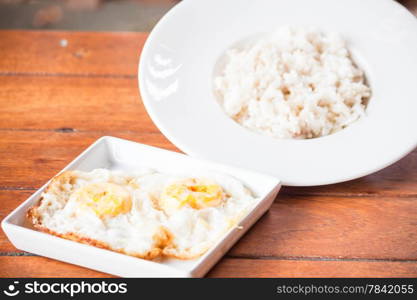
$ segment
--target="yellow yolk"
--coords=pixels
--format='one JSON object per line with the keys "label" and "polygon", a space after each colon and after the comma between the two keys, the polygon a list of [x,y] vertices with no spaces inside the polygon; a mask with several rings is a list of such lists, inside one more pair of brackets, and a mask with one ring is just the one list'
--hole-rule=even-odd
{"label": "yellow yolk", "polygon": [[118,185],[110,183],[94,183],[85,186],[76,191],[75,194],[76,199],[81,205],[90,209],[100,218],[112,217],[129,212],[132,206],[132,201],[129,192],[124,188]]}
{"label": "yellow yolk", "polygon": [[159,203],[162,209],[169,212],[170,211],[178,209],[184,206],[188,206],[194,209],[200,209],[208,207],[212,207],[220,205],[224,199],[225,194],[221,186],[215,183],[199,179],[188,179],[168,185],[162,192]]}

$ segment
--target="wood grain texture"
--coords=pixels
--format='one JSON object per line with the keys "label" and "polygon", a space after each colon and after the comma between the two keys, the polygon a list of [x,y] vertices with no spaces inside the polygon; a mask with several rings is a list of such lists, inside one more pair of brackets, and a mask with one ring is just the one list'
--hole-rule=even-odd
{"label": "wood grain texture", "polygon": [[31,256],[27,257],[19,256],[0,256],[0,278],[7,277],[46,277],[69,278],[79,277],[82,278],[110,278],[114,276],[74,265],[50,259],[42,257]]}
{"label": "wood grain texture", "polygon": [[[147,37],[147,33],[108,32],[104,33],[51,31],[46,32],[38,31],[5,30],[0,32],[0,73],[7,74],[25,73],[44,74],[89,75],[124,76],[136,77],[140,52]],[[68,44],[65,48],[61,46],[60,40],[66,40]]]}
{"label": "wood grain texture", "polygon": [[[251,258],[267,257],[272,258],[308,258],[402,260],[417,260],[417,204],[417,198],[364,198],[358,197],[340,198],[317,196],[298,196],[280,195],[272,206],[270,211],[229,251],[228,256]],[[0,191],[0,219],[8,214],[34,191]],[[19,252],[7,240],[4,234],[0,234],[0,252]]]}
{"label": "wood grain texture", "polygon": [[417,260],[417,198],[382,198],[306,196],[279,195],[269,212],[249,232],[231,251],[229,255],[248,257],[256,256],[260,257],[325,258],[350,258],[400,260]]}
{"label": "wood grain texture", "polygon": [[[77,132],[73,133],[24,131],[0,131],[0,175],[0,180],[2,188],[37,188],[41,186],[71,161],[87,147],[99,138],[106,134],[99,132]],[[109,132],[111,135],[171,150],[177,149],[165,139],[162,135],[149,133],[148,134],[130,133],[113,133]]]}
{"label": "wood grain texture", "polygon": [[417,262],[377,262],[355,261],[317,261],[295,260],[261,260],[239,259],[229,259],[222,259],[217,266],[206,276],[211,277],[410,277],[414,278],[417,274]]}
{"label": "wood grain texture", "polygon": [[[218,263],[208,275],[208,277],[415,277],[417,273],[417,262],[369,262],[347,261],[314,261],[292,260],[256,260],[225,258]],[[110,275],[98,272],[77,266],[41,257],[21,256],[14,256],[6,257],[0,257],[0,277],[113,277]]]}
{"label": "wood grain texture", "polygon": [[62,128],[70,128],[77,131],[96,131],[105,132],[130,131],[142,133],[147,132],[160,132],[148,117],[139,95],[137,79],[124,78],[63,77],[19,76],[2,76],[0,82],[0,129],[7,128],[29,130],[54,130]]}

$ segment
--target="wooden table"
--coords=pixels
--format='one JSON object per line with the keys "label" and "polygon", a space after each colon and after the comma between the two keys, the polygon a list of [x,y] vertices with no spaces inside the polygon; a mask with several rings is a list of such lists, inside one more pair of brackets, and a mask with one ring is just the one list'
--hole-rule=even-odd
{"label": "wooden table", "polygon": [[[177,150],[155,127],[144,110],[137,87],[137,67],[140,51],[147,37],[146,33],[96,33],[17,31],[0,31],[0,220],[96,139],[104,135],[116,136],[172,150]],[[214,277],[293,277],[384,276],[417,277],[417,150],[394,165],[378,173],[353,181],[329,186],[302,188],[284,187],[271,209],[218,264],[207,276]],[[109,275],[23,252],[13,247],[0,230],[0,277],[34,277],[42,276],[65,277],[105,277]]]}

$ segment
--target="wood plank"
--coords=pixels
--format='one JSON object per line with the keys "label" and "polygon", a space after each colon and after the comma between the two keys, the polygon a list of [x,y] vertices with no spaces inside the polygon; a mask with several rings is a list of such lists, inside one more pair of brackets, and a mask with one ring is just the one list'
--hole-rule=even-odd
{"label": "wood plank", "polygon": [[[208,275],[208,277],[415,277],[417,274],[417,262],[370,262],[348,261],[314,261],[292,260],[261,260],[239,259],[223,258]],[[110,277],[110,275],[98,272],[77,266],[41,257],[15,256],[11,257],[0,257],[0,277]]]}
{"label": "wood plank", "polygon": [[[295,197],[283,195],[278,197],[270,210],[232,249],[228,254],[235,257],[247,257],[251,258],[262,257],[299,258],[363,259],[396,260],[417,260],[417,198],[338,198],[318,196],[302,196]],[[0,191],[0,220],[8,214],[30,195],[33,191]],[[4,234],[0,234],[0,252],[19,252],[9,243]]]}
{"label": "wood plank", "polygon": [[[19,188],[35,188],[39,187],[62,168],[96,139],[104,135],[113,135],[172,150],[180,151],[161,134],[134,132],[130,131],[122,132],[103,131],[91,132],[75,132],[71,133],[55,132],[18,131],[0,130],[0,170],[0,187]],[[372,175],[352,181],[335,185],[305,188],[299,187],[284,187],[281,194],[300,195],[347,196],[374,196],[413,197],[417,196],[417,149],[409,155],[396,164]]]}
{"label": "wood plank", "polygon": [[96,78],[86,77],[80,78],[68,77],[8,76],[0,78],[0,129],[8,128],[29,130],[53,130],[61,128],[70,128],[80,131],[125,131],[148,132],[160,132],[148,117],[139,95],[137,78]]}
{"label": "wood plank", "polygon": [[304,258],[309,257],[383,259],[417,260],[417,198],[398,198],[382,197],[374,198],[350,197],[301,196],[279,195],[271,209],[241,240],[230,252],[229,255],[248,257],[256,256],[261,257],[281,257]]}
{"label": "wood plank", "polygon": [[[75,75],[96,75],[129,76],[136,77],[139,56],[144,43],[148,35],[147,33],[109,32],[80,32],[58,31],[35,31],[13,30],[2,30],[0,34],[0,73],[70,74]],[[67,47],[61,46],[61,40],[67,40]]]}
{"label": "wood plank", "polygon": [[83,278],[103,278],[114,277],[114,276],[78,266],[42,257],[4,256],[0,256],[0,278],[11,277],[32,277],[36,278],[43,277],[72,278],[78,277]]}
{"label": "wood plank", "polygon": [[[14,188],[37,188],[41,186],[64,167],[86,148],[96,140],[107,133],[97,132],[82,132],[72,133],[50,132],[32,132],[0,131],[0,175],[1,187]],[[176,148],[166,140],[166,138],[159,134],[146,133],[142,134],[138,133],[113,133],[109,132],[108,134],[171,150],[176,150]]]}
{"label": "wood plank", "polygon": [[316,261],[294,260],[263,260],[241,259],[222,259],[219,263],[208,275],[208,277],[294,277],[392,277],[411,277],[413,278],[417,276],[417,262],[380,262],[350,261]]}

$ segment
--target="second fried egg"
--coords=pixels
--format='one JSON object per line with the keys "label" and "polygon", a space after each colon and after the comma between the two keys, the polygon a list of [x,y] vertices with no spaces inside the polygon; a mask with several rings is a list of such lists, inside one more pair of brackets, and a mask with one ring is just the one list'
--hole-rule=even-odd
{"label": "second fried egg", "polygon": [[163,255],[183,259],[190,259],[198,257],[204,253],[224,234],[230,229],[235,227],[255,202],[256,198],[237,180],[228,176],[210,173],[199,173],[191,175],[177,176],[156,174],[140,179],[140,185],[146,188],[146,197],[150,197],[156,208],[164,213],[163,224],[172,238],[172,242],[163,249]]}

